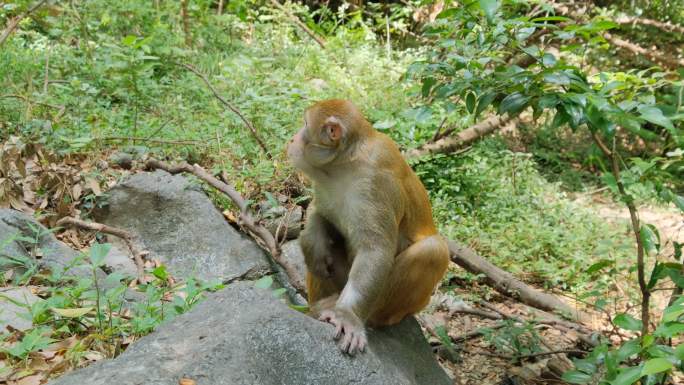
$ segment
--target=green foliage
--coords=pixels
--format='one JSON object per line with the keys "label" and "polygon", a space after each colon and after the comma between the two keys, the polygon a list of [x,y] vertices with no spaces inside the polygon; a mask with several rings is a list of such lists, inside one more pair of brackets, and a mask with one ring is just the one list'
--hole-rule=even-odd
{"label": "green foliage", "polygon": [[[79,260],[80,266],[92,268],[93,277],[69,278],[63,274],[73,266],[66,266],[63,271],[54,271],[45,298],[27,307],[27,311],[34,325],[39,325],[28,331],[20,342],[2,351],[19,360],[27,359],[29,353],[45,348],[49,343],[75,335],[82,336],[92,336],[98,339],[111,342],[130,336],[143,336],[161,324],[187,311],[201,300],[206,292],[220,289],[224,286],[219,282],[201,282],[191,277],[180,284],[169,285],[168,274],[163,265],[153,271],[154,280],[148,283],[129,288],[129,284],[132,278],[116,272],[103,276],[101,267],[111,245],[94,243],[91,247],[87,257]],[[145,299],[129,302],[129,298],[143,295]]]}
{"label": "green foliage", "polygon": [[525,275],[526,280],[539,281],[546,285],[587,290],[608,285],[607,276],[596,277],[586,273],[586,268],[602,259],[618,260],[620,269],[626,268],[625,260],[631,249],[629,241],[621,237],[623,229],[606,223],[592,212],[570,201],[557,185],[549,184],[539,173],[528,155],[509,151],[499,139],[486,139],[458,157],[436,156],[425,162],[415,164],[416,171],[430,192],[435,216],[445,235],[467,242],[478,251],[506,270]]}
{"label": "green foliage", "polygon": [[498,351],[507,355],[511,355],[513,362],[519,362],[524,356],[541,352],[541,340],[533,324],[528,322],[520,324],[512,320],[504,320],[504,327],[493,329],[483,328],[483,334],[486,340]]}

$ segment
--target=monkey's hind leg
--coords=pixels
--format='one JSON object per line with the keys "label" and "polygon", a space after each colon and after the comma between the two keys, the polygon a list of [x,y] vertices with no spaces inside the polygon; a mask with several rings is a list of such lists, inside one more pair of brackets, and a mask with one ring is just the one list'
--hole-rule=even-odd
{"label": "monkey's hind leg", "polygon": [[434,235],[423,239],[413,244],[396,257],[396,261],[390,276],[390,280],[382,300],[382,305],[369,317],[369,324],[373,326],[380,326],[396,324],[408,315],[416,313],[425,307],[428,303],[433,290],[446,271],[449,260],[448,246],[445,240],[438,235]]}

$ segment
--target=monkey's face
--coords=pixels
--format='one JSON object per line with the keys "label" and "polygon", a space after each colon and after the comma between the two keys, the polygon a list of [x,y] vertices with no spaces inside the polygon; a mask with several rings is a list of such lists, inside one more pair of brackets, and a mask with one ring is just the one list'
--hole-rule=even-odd
{"label": "monkey's face", "polygon": [[293,165],[312,178],[317,172],[324,171],[334,161],[340,151],[344,132],[344,128],[341,121],[337,117],[333,116],[321,117],[321,113],[314,113],[308,110],[305,114],[304,127],[299,130],[290,141],[287,149],[288,157]]}

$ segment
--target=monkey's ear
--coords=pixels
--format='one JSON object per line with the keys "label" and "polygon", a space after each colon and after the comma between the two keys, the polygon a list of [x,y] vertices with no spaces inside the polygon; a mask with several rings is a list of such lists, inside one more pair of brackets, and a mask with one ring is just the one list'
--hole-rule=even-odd
{"label": "monkey's ear", "polygon": [[329,117],[325,122],[323,126],[324,131],[327,136],[331,141],[336,142],[340,140],[344,133],[344,127],[339,119],[333,117]]}

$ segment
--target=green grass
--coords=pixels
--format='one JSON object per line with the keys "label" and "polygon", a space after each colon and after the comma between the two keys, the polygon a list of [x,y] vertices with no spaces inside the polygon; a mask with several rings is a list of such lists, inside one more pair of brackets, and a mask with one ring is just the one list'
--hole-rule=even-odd
{"label": "green grass", "polygon": [[538,172],[536,164],[529,154],[510,152],[499,138],[488,138],[461,155],[434,157],[431,162],[417,163],[416,169],[432,196],[435,217],[445,235],[469,245],[496,264],[528,281],[565,289],[590,289],[597,282],[592,275],[584,273],[588,266],[607,258],[621,266],[629,261],[630,245],[621,226],[607,223],[589,209],[571,201],[561,189],[560,183],[550,183]]}

